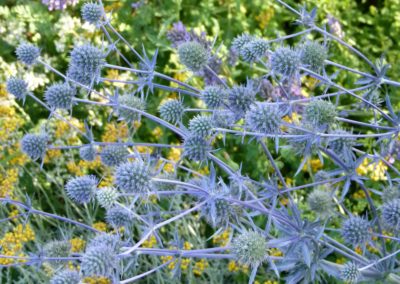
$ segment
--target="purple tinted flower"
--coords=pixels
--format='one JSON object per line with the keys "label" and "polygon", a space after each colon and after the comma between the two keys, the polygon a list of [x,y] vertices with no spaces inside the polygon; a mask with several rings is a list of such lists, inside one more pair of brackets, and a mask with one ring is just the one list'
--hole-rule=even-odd
{"label": "purple tinted flower", "polygon": [[79,0],[42,0],[42,3],[48,6],[48,8],[50,11],[55,10],[64,10],[68,5],[72,5],[73,6],[77,4]]}

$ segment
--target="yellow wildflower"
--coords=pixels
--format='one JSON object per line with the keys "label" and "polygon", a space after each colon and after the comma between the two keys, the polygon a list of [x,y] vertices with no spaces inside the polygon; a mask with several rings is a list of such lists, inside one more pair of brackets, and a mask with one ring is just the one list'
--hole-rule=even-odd
{"label": "yellow wildflower", "polygon": [[80,252],[84,250],[86,243],[86,241],[80,238],[74,238],[70,240],[71,246],[71,252]]}
{"label": "yellow wildflower", "polygon": [[195,276],[200,276],[209,265],[208,261],[206,259],[202,259],[199,261],[195,262],[193,269],[193,272]]}
{"label": "yellow wildflower", "polygon": [[93,223],[92,227],[97,230],[104,232],[108,231],[107,230],[107,226],[106,223],[102,222],[97,222]]}

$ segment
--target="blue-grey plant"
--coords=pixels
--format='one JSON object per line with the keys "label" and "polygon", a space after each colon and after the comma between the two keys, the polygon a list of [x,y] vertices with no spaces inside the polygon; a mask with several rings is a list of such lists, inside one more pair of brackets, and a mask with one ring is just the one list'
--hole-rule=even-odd
{"label": "blue-grey plant", "polygon": [[7,81],[6,88],[7,92],[11,94],[20,100],[25,101],[26,96],[28,93],[28,85],[23,79],[15,77],[10,77]]}
{"label": "blue-grey plant", "polygon": [[37,60],[40,55],[40,49],[36,46],[32,44],[28,43],[23,43],[18,46],[16,50],[16,54],[19,60],[25,64],[29,66],[35,64]]}
{"label": "blue-grey plant", "polygon": [[50,279],[50,284],[79,284],[81,279],[78,271],[74,270],[66,269],[58,272]]}
{"label": "blue-grey plant", "polygon": [[[24,222],[33,222],[36,215],[54,219],[50,224],[64,237],[79,233],[88,242],[84,254],[72,252],[70,241],[45,242],[38,256],[26,253],[27,257],[8,256],[17,266],[47,264],[57,271],[50,283],[76,283],[86,277],[105,277],[113,283],[140,281],[155,271],[164,278],[164,267],[174,267],[173,275],[178,276],[184,259],[235,259],[241,264],[251,266],[249,284],[261,279],[269,270],[288,283],[322,283],[336,281],[400,282],[397,246],[400,215],[397,152],[400,119],[395,104],[390,100],[400,84],[388,77],[388,66],[382,58],[374,63],[360,51],[318,25],[316,9],[293,8],[282,0],[276,0],[296,15],[300,32],[272,39],[247,34],[237,35],[229,49],[211,40],[206,34],[187,30],[183,23],[175,23],[167,36],[185,68],[200,78],[183,82],[160,72],[157,49],[151,54],[144,48],[138,52],[114,27],[114,19],[106,13],[101,1],[83,4],[82,18],[104,34],[102,49],[88,42],[74,46],[65,76],[39,56],[39,49],[31,44],[21,44],[16,52],[19,59],[36,71],[43,67],[63,78],[66,83],[52,83],[45,93],[45,102],[28,90],[28,83],[19,76],[7,79],[7,91],[22,101],[27,97],[49,110],[51,121],[42,124],[42,135],[27,134],[20,141],[22,151],[34,160],[42,158],[44,172],[54,167],[44,159],[47,149],[63,151],[62,161],[80,156],[79,164],[91,164],[86,175],[70,179],[65,186],[67,195],[82,207],[74,205],[38,204],[31,198],[0,196],[0,202],[18,208],[19,214],[10,217],[7,206],[0,212],[3,222],[24,216]],[[96,108],[106,108],[110,120],[125,120],[128,124],[128,137],[114,137],[114,142],[97,141],[105,121],[85,122],[85,132],[78,128],[55,109],[83,108],[90,105],[90,120]],[[328,60],[328,46],[339,44],[364,61],[369,68],[363,71]],[[60,119],[75,129],[81,142],[69,146],[70,139],[53,139],[44,133],[53,133],[53,120]],[[347,198],[349,191],[361,189],[365,197],[360,204],[369,220],[353,215]],[[131,125],[140,118],[147,127],[159,126],[168,133],[159,143]],[[202,240],[200,232],[219,234],[225,228],[231,237],[224,246]],[[158,117],[152,107],[160,91],[179,96],[160,105]],[[187,231],[196,234],[196,243],[203,248],[187,249],[182,240]],[[240,59],[245,62],[237,66],[245,72],[228,72],[223,63]],[[124,71],[128,79],[106,78],[110,70]],[[94,222],[102,219],[112,228],[107,235]],[[81,266],[80,273],[66,272],[70,261]],[[248,155],[247,149],[255,146],[262,151],[256,155]],[[352,72],[359,78],[352,88],[353,78],[340,80]],[[63,216],[40,210],[34,207],[62,211]],[[379,207],[374,203],[375,195],[381,195],[383,205]],[[34,182],[25,192],[30,195],[36,188],[36,176]],[[337,230],[338,217],[349,215]],[[347,262],[344,266],[333,260],[344,257]],[[359,246],[364,252],[361,256],[352,250]],[[161,265],[148,267],[160,261],[155,257],[163,257]],[[215,281],[211,271],[204,279]],[[199,214],[205,221],[197,221],[193,215]],[[257,166],[266,166],[262,172],[253,169]],[[308,78],[319,82],[310,87]],[[58,177],[48,181],[59,185]],[[98,190],[98,179],[91,175],[102,176]],[[58,165],[57,174],[65,173]],[[43,282],[42,272],[36,282]],[[103,164],[98,168],[97,155]],[[152,148],[145,154],[142,147]],[[67,232],[61,224],[68,223]],[[226,280],[221,272],[220,282]],[[173,139],[181,144],[170,143]]]}
{"label": "blue-grey plant", "polygon": [[114,167],[112,166],[117,166],[123,163],[127,160],[128,154],[129,154],[126,148],[127,147],[116,145],[109,145],[105,147],[104,147],[100,153],[100,155],[101,161],[104,165]]}
{"label": "blue-grey plant", "polygon": [[73,99],[76,93],[76,90],[67,83],[56,83],[47,88],[46,92],[45,93],[45,99],[48,104],[51,108],[58,109],[70,109],[72,106]]}
{"label": "blue-grey plant", "polygon": [[82,204],[90,202],[96,193],[98,181],[96,177],[92,175],[83,176],[74,178],[68,181],[65,187],[68,196],[75,202],[79,204]]}
{"label": "blue-grey plant", "polygon": [[40,158],[43,158],[46,152],[49,137],[45,134],[27,134],[22,138],[21,143],[21,150],[29,156],[32,160],[36,160]]}

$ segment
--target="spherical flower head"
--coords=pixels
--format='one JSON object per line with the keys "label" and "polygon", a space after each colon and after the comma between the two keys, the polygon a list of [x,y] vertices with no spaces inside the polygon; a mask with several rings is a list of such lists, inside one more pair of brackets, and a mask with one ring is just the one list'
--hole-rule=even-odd
{"label": "spherical flower head", "polygon": [[107,209],[106,214],[106,219],[107,223],[115,227],[119,227],[128,226],[132,223],[133,213],[128,209],[118,205],[117,205]]}
{"label": "spherical flower head", "polygon": [[201,96],[203,100],[206,104],[208,108],[218,108],[223,102],[226,97],[226,91],[221,88],[222,87],[216,86],[208,86],[202,91]]}
{"label": "spherical flower head", "polygon": [[246,114],[245,118],[245,122],[247,126],[251,131],[263,133],[268,134],[274,133],[278,133],[282,115],[278,107],[267,103],[256,103],[250,107],[250,110]]}
{"label": "spherical flower head", "polygon": [[400,230],[400,199],[394,199],[394,200],[384,203],[382,207],[382,217],[383,223],[387,225],[390,228],[396,230]]}
{"label": "spherical flower head", "polygon": [[78,272],[79,271],[66,269],[59,272],[58,272],[51,278],[50,283],[51,284],[79,284],[80,282],[80,276]]}
{"label": "spherical flower head", "polygon": [[190,70],[194,72],[198,72],[205,67],[208,61],[209,57],[209,53],[205,47],[200,43],[196,41],[185,42],[180,44],[178,48],[178,53],[180,62],[184,65]]}
{"label": "spherical flower head", "polygon": [[213,113],[213,122],[215,126],[215,127],[228,128],[232,126],[237,120],[237,118],[235,114],[231,111],[222,109],[223,110],[215,110]]}
{"label": "spherical flower head", "polygon": [[236,52],[240,53],[241,52],[243,47],[247,44],[254,40],[254,37],[246,33],[243,34],[236,37],[235,37],[232,43],[232,49]]}
{"label": "spherical flower head", "polygon": [[69,180],[65,187],[68,196],[75,202],[79,204],[84,204],[90,202],[94,196],[97,188],[98,181],[96,177],[92,175],[88,175],[84,176],[78,177]]}
{"label": "spherical flower head", "polygon": [[151,173],[148,165],[142,161],[136,160],[137,161],[124,163],[117,167],[115,171],[115,183],[118,189],[122,190],[123,192],[130,193],[144,194],[144,193],[148,192],[151,179]]}
{"label": "spherical flower head", "polygon": [[232,215],[233,210],[231,206],[228,201],[221,199],[215,199],[207,202],[206,203],[202,208],[202,216],[204,217],[208,224],[215,228],[224,226],[228,224],[230,216]]}
{"label": "spherical flower head", "polygon": [[310,210],[315,212],[318,216],[324,219],[331,216],[333,212],[334,203],[330,194],[330,193],[324,190],[319,190],[317,189],[310,193],[308,197],[308,203]]}
{"label": "spherical flower head", "polygon": [[21,143],[21,150],[26,154],[33,160],[36,160],[40,158],[43,158],[46,152],[47,145],[48,141],[48,136],[44,134],[38,134],[40,135],[32,134],[27,134],[22,138]]}
{"label": "spherical flower head", "polygon": [[368,221],[360,217],[356,216],[355,217],[351,217],[345,221],[343,222],[341,232],[342,236],[346,243],[351,244],[355,246],[364,244],[369,240],[370,236],[370,225]]}
{"label": "spherical flower head", "polygon": [[315,72],[319,72],[323,67],[325,63],[323,62],[328,58],[328,54],[326,48],[322,45],[317,42],[313,41],[307,41],[301,48],[301,63],[307,68]]}
{"label": "spherical flower head", "polygon": [[247,62],[255,62],[259,59],[263,57],[266,53],[268,49],[268,43],[264,40],[260,39],[256,39],[246,44],[241,48],[240,55],[241,55],[243,60]]}
{"label": "spherical flower head", "polygon": [[334,124],[337,113],[335,107],[331,102],[324,100],[312,100],[306,107],[303,115],[305,120],[309,123],[314,127],[319,129],[324,128],[322,129],[330,128]]}
{"label": "spherical flower head", "polygon": [[210,152],[211,148],[210,143],[205,139],[201,137],[197,136],[188,136],[184,141],[183,145],[184,149],[183,156],[186,157],[191,160],[198,161],[203,161],[207,159],[207,154]]}
{"label": "spherical flower head", "polygon": [[119,248],[121,247],[121,243],[120,239],[118,235],[112,234],[100,233],[90,240],[87,246],[88,250],[91,247],[107,246],[113,249],[113,251],[118,252]]}
{"label": "spherical flower head", "polygon": [[316,182],[320,182],[325,181],[330,179],[330,177],[328,173],[325,171],[321,170],[317,172],[314,177],[314,181]]}
{"label": "spherical flower head", "polygon": [[[71,245],[69,241],[52,241],[47,243],[46,243],[43,248],[43,253],[45,257],[67,257],[70,255]],[[54,268],[63,265],[65,262],[62,260],[55,260],[53,261],[49,261],[48,263]]]}
{"label": "spherical flower head", "polygon": [[40,51],[39,48],[32,44],[28,43],[23,43],[18,46],[16,50],[16,54],[17,56],[20,61],[27,65],[31,65],[35,64],[37,60],[40,55]]}
{"label": "spherical flower head", "polygon": [[201,115],[197,115],[189,121],[189,130],[191,134],[191,135],[205,138],[211,134],[213,126],[213,122],[210,116]]}
{"label": "spherical flower head", "polygon": [[51,86],[46,90],[45,95],[45,99],[49,106],[54,109],[70,109],[72,105],[72,101],[76,93],[76,90],[67,83],[56,83]]}
{"label": "spherical flower head", "polygon": [[93,161],[96,157],[96,150],[93,145],[87,145],[80,148],[79,152],[81,159],[85,160],[86,161]]}
{"label": "spherical flower head", "polygon": [[112,166],[117,166],[122,163],[124,163],[127,159],[128,154],[129,154],[127,150],[124,146],[110,145],[105,147],[104,147],[100,154],[101,161],[104,165],[114,167]]}
{"label": "spherical flower head", "polygon": [[103,187],[105,188],[100,188],[96,193],[96,198],[99,204],[104,208],[108,208],[114,205],[118,197],[118,193],[114,188],[110,187]]}
{"label": "spherical flower head", "polygon": [[100,23],[104,14],[104,10],[101,4],[93,3],[87,3],[82,7],[81,12],[82,18],[86,21],[92,24],[97,25]]}
{"label": "spherical flower head", "polygon": [[181,121],[184,111],[185,110],[183,105],[181,101],[179,100],[168,100],[160,106],[159,110],[161,118],[171,123],[176,123]]}
{"label": "spherical flower head", "polygon": [[128,109],[120,106],[122,106],[122,105],[135,109],[139,109],[137,110],[143,111],[146,109],[146,105],[145,101],[138,97],[132,94],[126,94],[128,95],[119,96],[118,99],[119,106],[117,106],[120,119],[126,120],[128,122],[138,121],[140,118],[140,114],[133,110]]}
{"label": "spherical flower head", "polygon": [[85,276],[101,276],[108,277],[113,276],[118,269],[118,258],[116,254],[113,249],[107,246],[98,246],[94,247],[89,247],[82,257],[81,264],[81,273]]}
{"label": "spherical flower head", "polygon": [[74,81],[83,85],[89,86],[96,82],[98,74],[93,74],[89,72],[86,72],[79,67],[78,66],[70,65],[67,71],[67,76],[70,80]]}
{"label": "spherical flower head", "polygon": [[328,147],[335,153],[345,161],[349,161],[353,160],[353,157],[352,148],[355,144],[354,138],[348,137],[345,136],[352,134],[348,132],[343,130],[338,129],[338,130],[333,131],[330,133],[336,136],[331,138],[330,138],[328,143]]}
{"label": "spherical flower head", "polygon": [[266,238],[258,232],[252,231],[245,231],[235,238],[232,243],[232,250],[240,264],[246,265],[257,266],[265,260],[268,254]]}
{"label": "spherical flower head", "polygon": [[396,187],[392,186],[388,187],[385,187],[382,193],[382,201],[385,203],[391,201],[395,199],[400,199],[400,189]]}
{"label": "spherical flower head", "polygon": [[22,100],[24,101],[26,96],[28,93],[28,84],[22,79],[14,77],[11,77],[7,80],[6,87],[7,92],[11,94],[17,98],[17,99]]}
{"label": "spherical flower head", "polygon": [[245,113],[249,110],[251,105],[255,102],[255,97],[256,93],[252,87],[253,86],[249,86],[237,85],[239,86],[234,86],[229,92],[228,100],[229,102],[230,109],[239,117],[243,117]]}
{"label": "spherical flower head", "polygon": [[300,55],[298,51],[293,49],[289,47],[280,47],[273,52],[270,59],[271,70],[275,73],[280,75],[286,78],[290,78],[295,77],[301,64]]}
{"label": "spherical flower head", "polygon": [[361,276],[361,272],[359,270],[357,265],[353,262],[348,262],[344,264],[343,267],[340,272],[341,279],[345,281],[347,283],[356,283],[360,277]]}
{"label": "spherical flower head", "polygon": [[75,66],[79,67],[83,70],[89,72],[97,72],[105,63],[105,54],[98,48],[90,44],[82,44],[84,45],[75,46],[71,53],[71,64]]}

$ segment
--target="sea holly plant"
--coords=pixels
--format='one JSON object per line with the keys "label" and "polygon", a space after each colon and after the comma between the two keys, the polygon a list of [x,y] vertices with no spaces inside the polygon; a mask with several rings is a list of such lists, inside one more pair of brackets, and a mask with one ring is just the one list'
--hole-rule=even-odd
{"label": "sea holly plant", "polygon": [[[400,283],[398,249],[400,227],[399,170],[387,157],[391,155],[384,146],[396,143],[400,131],[398,115],[391,103],[391,88],[398,88],[400,84],[386,76],[387,65],[381,60],[375,65],[359,50],[317,25],[317,9],[295,8],[277,0],[295,15],[302,31],[274,39],[267,39],[243,33],[232,40],[231,52],[235,52],[250,69],[243,81],[227,78],[221,67],[227,58],[206,35],[188,31],[181,22],[174,25],[168,37],[185,72],[205,82],[195,86],[160,72],[156,63],[158,51],[152,53],[132,47],[111,24],[112,14],[107,14],[101,2],[85,3],[82,8],[82,19],[103,32],[105,40],[101,46],[88,42],[73,47],[65,74],[52,67],[42,55],[45,51],[29,43],[22,43],[16,49],[16,57],[29,68],[41,66],[54,73],[58,79],[46,88],[43,101],[27,88],[27,83],[18,76],[8,78],[6,90],[27,105],[33,100],[49,111],[51,117],[69,124],[86,143],[78,144],[60,144],[52,137],[50,129],[28,133],[20,140],[21,150],[34,161],[44,161],[46,152],[56,150],[70,152],[83,161],[99,161],[112,178],[111,185],[102,186],[102,172],[72,177],[64,181],[65,199],[92,214],[99,214],[111,229],[107,234],[79,220],[34,208],[28,198],[26,203],[7,197],[0,198],[3,204],[11,205],[26,213],[20,216],[30,219],[38,215],[72,226],[86,237],[87,246],[79,252],[72,252],[63,238],[45,240],[46,246],[25,256],[4,255],[0,257],[15,259],[9,266],[33,266],[50,269],[49,283],[91,283],[88,279],[106,279],[107,283],[130,283],[160,272],[179,279],[183,265],[192,259],[217,262],[233,260],[249,269],[249,284],[268,274],[287,283],[324,283],[330,281]],[[75,109],[88,107],[95,111],[110,109],[110,120],[122,121],[128,124],[129,139],[112,142],[100,141],[88,119],[83,130],[70,123]],[[259,178],[250,175],[239,161],[230,160],[229,155],[235,143],[249,147],[257,146],[272,170]],[[186,230],[179,230],[175,224],[198,214],[212,231],[195,249],[179,241]],[[146,141],[135,132],[137,123],[148,121],[170,132],[181,143],[158,143]],[[369,69],[362,71],[330,61],[328,47],[333,44],[343,45],[365,62]],[[348,206],[349,188],[358,188],[367,204],[365,212],[356,215]],[[297,157],[297,172],[288,176],[282,168],[281,157],[288,153]],[[336,72],[351,73],[361,79],[353,86],[343,86],[335,82]],[[310,159],[315,164],[328,165],[325,169],[293,183],[303,169],[312,166]],[[175,94],[155,108],[147,102],[160,91]],[[207,238],[220,234],[223,230],[231,233],[224,245],[210,245]],[[129,79],[106,78],[106,69],[129,72]],[[301,95],[307,79],[319,82],[308,96]],[[182,153],[174,162],[165,156],[165,151],[173,149]],[[368,122],[357,120],[359,111],[369,118]],[[150,258],[155,266],[141,271]],[[373,186],[375,181],[382,181],[381,191]],[[121,59],[119,65],[112,64],[114,56]],[[334,263],[335,258],[345,259],[345,263]],[[152,149],[152,153],[140,151],[144,147]],[[368,139],[371,148],[361,144]],[[60,236],[66,233],[60,224]],[[297,43],[289,46],[287,39]],[[370,177],[364,173],[375,172]],[[209,172],[201,170],[205,165]]]}

